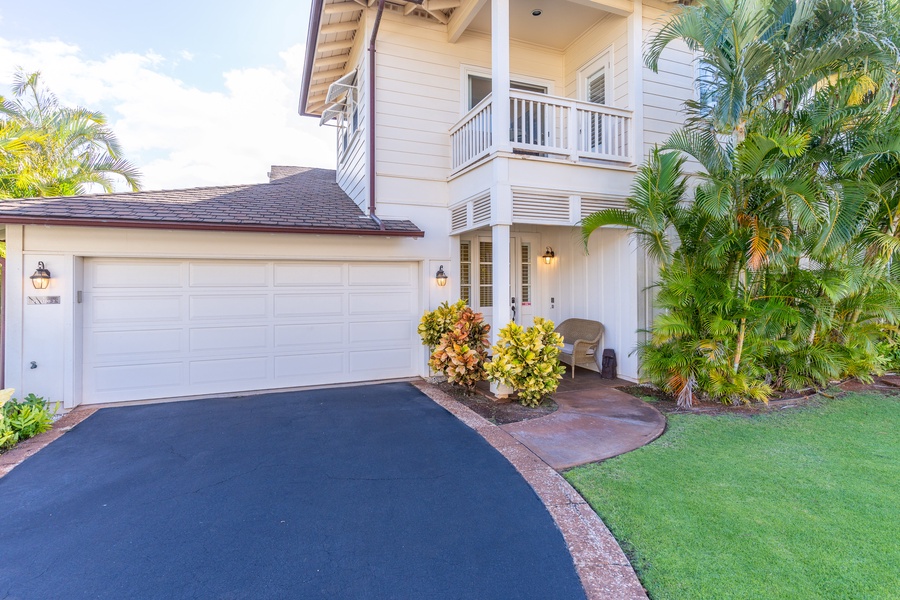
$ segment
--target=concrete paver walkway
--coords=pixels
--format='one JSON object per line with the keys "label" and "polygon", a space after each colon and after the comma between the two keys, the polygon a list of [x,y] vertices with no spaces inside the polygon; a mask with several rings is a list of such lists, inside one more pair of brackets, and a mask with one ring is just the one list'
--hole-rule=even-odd
{"label": "concrete paver walkway", "polygon": [[557,412],[544,417],[500,426],[557,471],[608,458],[636,449],[650,442],[663,433],[666,422],[664,416],[651,405],[612,387],[628,383],[620,380],[602,380],[597,373],[579,370],[576,379],[561,382],[560,390],[553,397],[559,406]]}

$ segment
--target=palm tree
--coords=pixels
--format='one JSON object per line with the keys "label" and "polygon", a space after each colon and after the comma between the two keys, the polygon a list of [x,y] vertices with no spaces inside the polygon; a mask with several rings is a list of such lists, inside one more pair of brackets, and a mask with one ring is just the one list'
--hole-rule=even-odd
{"label": "palm tree", "polygon": [[[599,226],[614,224],[631,227],[650,255],[660,261],[659,303],[667,312],[654,324],[649,341],[640,347],[646,376],[679,396],[679,405],[690,406],[696,390],[727,401],[766,397],[768,386],[823,384],[840,375],[858,375],[875,367],[874,348],[884,324],[898,322],[900,307],[896,285],[884,277],[897,257],[900,173],[897,137],[895,98],[900,53],[895,42],[896,4],[862,0],[852,3],[842,0],[706,0],[684,8],[651,39],[646,63],[655,70],[665,47],[679,38],[698,54],[701,77],[700,99],[687,103],[688,122],[640,170],[626,211],[605,210],[584,219],[585,240]],[[695,159],[701,166],[691,203],[684,196],[683,156]]]}
{"label": "palm tree", "polygon": [[122,150],[104,115],[86,109],[61,106],[57,98],[50,92],[42,89],[39,72],[27,74],[19,70],[14,76],[11,99],[0,97],[0,197],[62,196],[86,193],[92,186],[98,186],[108,193],[114,191],[116,178],[122,178],[132,191],[140,190],[140,175],[136,167],[122,157]]}

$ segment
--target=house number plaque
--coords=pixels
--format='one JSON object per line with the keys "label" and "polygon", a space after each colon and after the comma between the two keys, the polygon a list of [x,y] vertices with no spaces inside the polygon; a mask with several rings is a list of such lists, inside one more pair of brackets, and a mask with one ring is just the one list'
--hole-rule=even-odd
{"label": "house number plaque", "polygon": [[60,296],[27,296],[27,305],[43,305],[60,304]]}

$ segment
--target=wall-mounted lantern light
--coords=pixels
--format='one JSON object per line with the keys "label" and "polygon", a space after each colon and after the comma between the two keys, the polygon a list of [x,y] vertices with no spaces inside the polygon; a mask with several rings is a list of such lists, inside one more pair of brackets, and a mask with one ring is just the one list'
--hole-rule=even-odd
{"label": "wall-mounted lantern light", "polygon": [[448,277],[446,273],[445,273],[443,269],[443,264],[439,268],[439,269],[435,275],[435,280],[438,286],[442,287],[446,285]]}
{"label": "wall-mounted lantern light", "polygon": [[555,257],[555,254],[551,247],[547,246],[545,253],[544,252],[543,257],[545,264],[551,264],[552,259]]}
{"label": "wall-mounted lantern light", "polygon": [[43,262],[39,260],[38,268],[30,278],[35,289],[47,289],[51,278],[51,274],[45,267]]}

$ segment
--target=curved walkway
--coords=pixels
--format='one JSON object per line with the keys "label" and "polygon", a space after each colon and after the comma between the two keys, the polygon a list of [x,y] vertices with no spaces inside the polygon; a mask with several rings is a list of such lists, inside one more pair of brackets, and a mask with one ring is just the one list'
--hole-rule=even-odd
{"label": "curved walkway", "polygon": [[414,384],[434,401],[478,433],[515,467],[541,500],[562,533],[582,583],[588,600],[646,600],[647,596],[627,558],[610,532],[596,513],[578,493],[562,476],[512,435],[485,419],[432,384],[422,381]]}
{"label": "curved walkway", "polygon": [[602,386],[557,393],[553,397],[559,406],[557,412],[544,417],[501,426],[503,430],[509,433],[557,471],[617,456],[640,447],[654,440],[663,433],[666,423],[665,417],[657,410],[642,400],[608,386]]}

